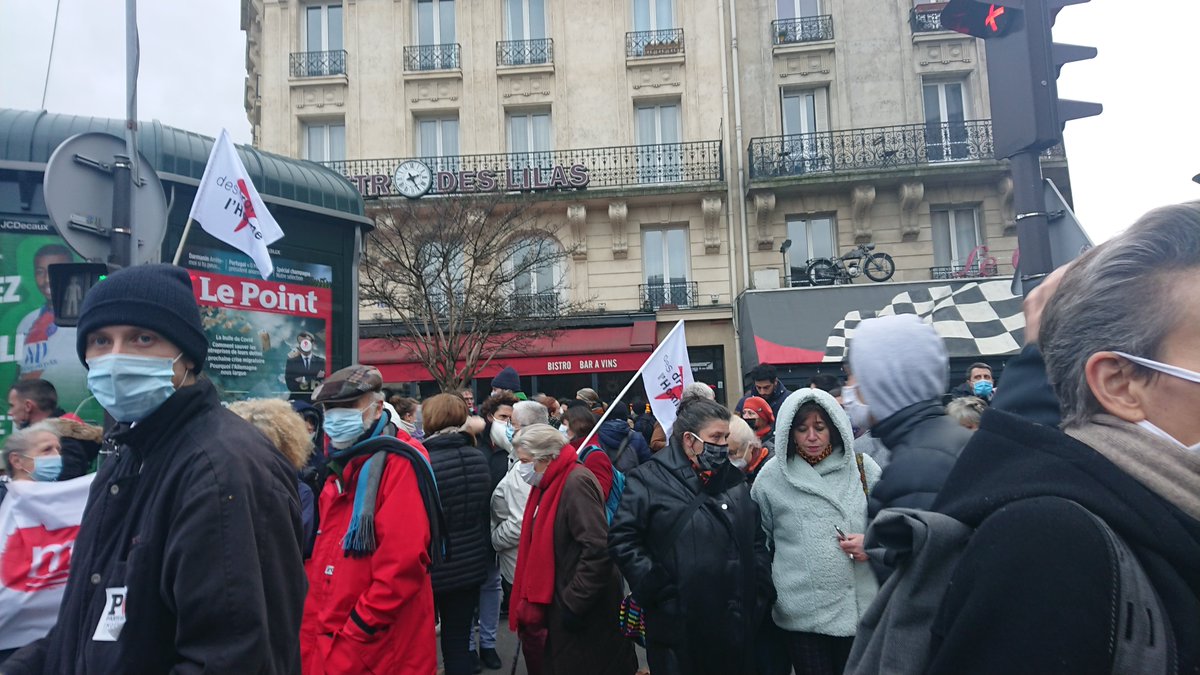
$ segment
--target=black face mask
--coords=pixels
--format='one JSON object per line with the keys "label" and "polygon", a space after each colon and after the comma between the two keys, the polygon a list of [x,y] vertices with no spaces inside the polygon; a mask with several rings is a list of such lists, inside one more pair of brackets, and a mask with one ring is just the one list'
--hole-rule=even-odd
{"label": "black face mask", "polygon": [[744,420],[752,430],[758,430],[760,422],[760,418],[744,418]]}

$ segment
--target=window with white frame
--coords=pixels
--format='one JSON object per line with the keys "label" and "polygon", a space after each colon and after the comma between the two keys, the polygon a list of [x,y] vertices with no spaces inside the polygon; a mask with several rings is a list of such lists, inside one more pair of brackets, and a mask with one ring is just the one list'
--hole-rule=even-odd
{"label": "window with white frame", "polygon": [[305,148],[304,158],[316,162],[345,161],[346,155],[345,124],[341,121],[334,122],[312,122],[304,124]]}
{"label": "window with white frame", "polygon": [[690,254],[688,231],[686,225],[672,227],[648,229],[643,231],[643,264],[646,289],[644,300],[653,310],[668,304],[683,308],[690,305],[694,298],[690,298],[689,270]]}
{"label": "window with white frame", "polygon": [[512,111],[507,114],[507,146],[510,153],[519,156],[512,158],[519,169],[529,166],[548,167],[552,165],[551,151],[552,145],[551,114],[547,109],[540,111]]}
{"label": "window with white frame", "polygon": [[633,0],[634,31],[647,31],[664,30],[676,28],[673,9],[673,0]]}
{"label": "window with white frame", "polygon": [[679,144],[682,140],[680,121],[680,105],[678,101],[638,104],[635,109],[635,133],[637,145],[641,146],[638,151],[639,182],[645,183],[668,182],[678,181],[681,176],[683,155]]}
{"label": "window with white frame", "polygon": [[828,130],[828,92],[827,88],[795,89],[781,89],[781,118],[784,137],[782,151],[782,160],[788,173],[801,173],[828,169],[831,150],[829,135],[818,133]]}
{"label": "window with white frame", "polygon": [[511,303],[514,314],[540,316],[552,315],[558,312],[560,283],[563,273],[559,265],[561,250],[557,242],[548,237],[526,237],[515,242],[510,258],[514,283]]}
{"label": "window with white frame", "polygon": [[506,35],[508,40],[537,40],[547,38],[546,31],[545,0],[505,0]]}
{"label": "window with white frame", "polygon": [[455,18],[455,0],[417,0],[416,7],[416,34],[418,45],[425,46],[448,44],[456,43]]}
{"label": "window with white frame", "polygon": [[931,209],[932,236],[935,266],[942,267],[957,267],[965,264],[972,251],[983,243],[979,226],[978,211],[977,207],[943,207]]}
{"label": "window with white frame", "polygon": [[822,215],[790,215],[786,217],[787,237],[792,243],[788,253],[790,261],[789,266],[794,285],[808,281],[807,264],[811,258],[834,258],[837,251],[837,240],[834,215],[829,214]]}
{"label": "window with white frame", "polygon": [[923,87],[923,102],[926,127],[925,135],[927,157],[929,161],[949,161],[971,159],[971,150],[966,122],[967,118],[965,86],[960,80],[946,82],[924,82]]}
{"label": "window with white frame", "polygon": [[443,157],[459,155],[458,133],[459,129],[459,121],[456,115],[455,116],[435,117],[419,118],[417,122],[418,129],[416,153],[421,157]]}
{"label": "window with white frame", "polygon": [[777,19],[783,19],[802,18],[819,16],[821,13],[821,4],[820,0],[777,0]]}
{"label": "window with white frame", "polygon": [[421,245],[418,251],[418,261],[423,272],[423,282],[427,297],[436,311],[443,314],[448,312],[452,305],[459,306],[465,300],[464,296],[466,267],[464,252],[461,245],[445,242],[429,242]]}
{"label": "window with white frame", "polygon": [[310,52],[318,52],[344,50],[343,33],[342,4],[335,5],[308,5],[305,9],[305,41],[304,50]]}

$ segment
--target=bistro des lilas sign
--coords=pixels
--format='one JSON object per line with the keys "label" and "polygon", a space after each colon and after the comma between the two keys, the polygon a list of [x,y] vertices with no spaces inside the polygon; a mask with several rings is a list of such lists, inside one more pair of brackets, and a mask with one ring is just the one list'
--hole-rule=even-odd
{"label": "bistro des lilas sign", "polygon": [[582,164],[534,166],[519,168],[465,170],[435,170],[421,160],[411,159],[399,163],[391,175],[381,174],[351,176],[350,180],[364,197],[399,195],[414,199],[430,194],[443,195],[500,192],[535,192],[559,190],[577,190],[587,188],[591,179],[588,167]]}

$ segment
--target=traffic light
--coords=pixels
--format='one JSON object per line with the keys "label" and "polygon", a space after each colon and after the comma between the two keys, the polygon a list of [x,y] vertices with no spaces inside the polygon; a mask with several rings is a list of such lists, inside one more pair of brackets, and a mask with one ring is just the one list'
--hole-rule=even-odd
{"label": "traffic light", "polygon": [[1065,121],[1101,114],[1101,104],[1058,99],[1056,81],[1063,64],[1096,57],[1096,48],[1053,43],[1051,30],[1058,12],[1063,6],[1086,3],[1090,0],[1000,0],[996,2],[980,2],[976,0],[951,0],[943,10],[941,20],[944,28],[985,39],[992,114],[993,143],[997,157],[1008,157],[1026,150],[1039,151],[1061,143]]}
{"label": "traffic light", "polygon": [[77,325],[80,311],[84,298],[90,289],[107,278],[109,267],[106,263],[78,263],[54,264],[47,267],[50,279],[51,295],[51,305],[54,312],[55,324],[61,327],[73,327]]}

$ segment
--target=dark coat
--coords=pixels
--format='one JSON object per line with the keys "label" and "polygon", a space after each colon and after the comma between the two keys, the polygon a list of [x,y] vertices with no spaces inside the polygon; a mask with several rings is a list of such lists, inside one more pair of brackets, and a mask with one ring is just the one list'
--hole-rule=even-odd
{"label": "dark coat", "polygon": [[1017,357],[1007,363],[1004,371],[1002,387],[998,388],[991,402],[992,408],[1006,411],[1023,418],[1043,425],[1057,428],[1061,422],[1060,404],[1049,382],[1042,354],[1037,346],[1032,344],[1026,346]]}
{"label": "dark coat", "polygon": [[485,581],[490,561],[494,560],[495,553],[490,544],[490,477],[487,462],[468,434],[458,432],[435,435],[424,440],[437,483],[446,522],[446,531],[449,541],[450,555],[447,560],[431,569],[434,592],[439,593],[478,587]]}
{"label": "dark coat", "polygon": [[[627,473],[640,464],[650,459],[652,455],[648,444],[642,435],[631,429],[625,420],[610,420],[603,423],[597,433],[600,443],[618,470]],[[618,461],[617,456],[618,448],[627,437],[629,442]]]}
{"label": "dark coat", "polygon": [[934,643],[931,673],[1109,673],[1112,667],[1113,608],[1107,591],[1116,583],[1108,546],[1081,512],[1063,509],[1061,500],[1029,499],[1043,495],[1072,499],[1100,517],[1125,540],[1142,565],[1165,606],[1175,636],[1179,673],[1200,673],[1200,523],[1149,490],[1090,447],[1054,429],[990,409],[939,495],[934,508],[974,527],[989,518],[969,542],[933,627]]}
{"label": "dark coat", "polygon": [[[95,477],[72,555],[70,575],[56,624],[47,637],[28,646],[4,664],[4,673],[136,673],[199,672],[296,673],[300,672],[299,628],[306,587],[301,557],[301,524],[294,469],[260,432],[249,423],[224,409],[212,384],[205,380],[179,390],[136,428],[118,427],[108,441],[116,450]],[[126,587],[127,620],[116,642],[92,640],[106,604],[106,588]]]}
{"label": "dark coat", "polygon": [[56,428],[60,438],[63,467],[58,481],[70,480],[85,475],[90,472],[99,452],[103,438],[103,429],[64,417],[66,413],[61,410],[56,410],[55,417],[45,420]]}
{"label": "dark coat", "polygon": [[496,446],[491,442],[491,422],[488,421],[480,437],[480,444],[479,448],[484,454],[490,474],[490,493],[494,491],[507,473],[511,465],[511,458],[508,450],[502,447]]}
{"label": "dark coat", "polygon": [[[633,675],[638,665],[633,643],[621,635],[616,619],[623,594],[622,578],[607,552],[608,530],[600,486],[591,472],[581,465],[576,465],[566,477],[554,522],[555,598],[547,613],[548,632],[544,672],[549,674]],[[569,630],[562,624],[567,611],[579,625]]]}
{"label": "dark coat", "polygon": [[971,432],[946,415],[944,407],[937,401],[926,401],[904,408],[872,427],[871,433],[891,451],[889,463],[869,497],[869,514],[872,519],[883,508],[898,507],[929,509],[954,465],[962,449],[971,438]]}
{"label": "dark coat", "polygon": [[[781,381],[777,379],[775,387],[771,396],[767,397],[762,397],[770,406],[777,419],[782,404],[791,393]],[[744,407],[745,400],[750,397],[759,395],[752,382],[750,387],[738,402],[734,410],[740,414]]]}
{"label": "dark coat", "polygon": [[[754,635],[774,599],[770,579],[770,560],[758,511],[741,471],[727,463],[704,484],[681,448],[674,442],[630,474],[609,535],[609,550],[645,612],[648,647],[652,661],[673,663],[676,673],[736,675],[753,672]],[[664,542],[683,512],[701,490],[706,496],[674,542]],[[665,673],[655,668],[655,675],[673,675],[669,667]]]}

